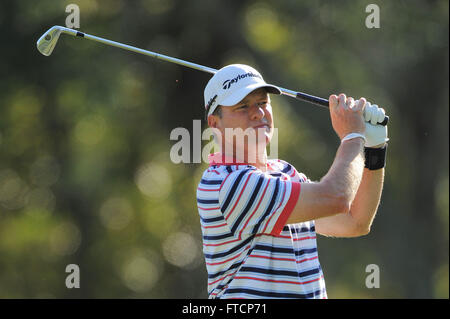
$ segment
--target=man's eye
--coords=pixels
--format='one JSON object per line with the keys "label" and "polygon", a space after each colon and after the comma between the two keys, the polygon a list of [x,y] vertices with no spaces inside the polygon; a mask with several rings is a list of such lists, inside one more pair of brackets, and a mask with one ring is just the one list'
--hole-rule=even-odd
{"label": "man's eye", "polygon": [[248,108],[248,105],[243,105],[239,107],[239,109],[243,109]]}

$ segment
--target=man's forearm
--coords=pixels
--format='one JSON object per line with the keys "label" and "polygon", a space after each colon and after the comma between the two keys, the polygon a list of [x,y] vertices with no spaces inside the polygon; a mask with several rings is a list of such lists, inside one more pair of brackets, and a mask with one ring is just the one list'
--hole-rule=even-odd
{"label": "man's forearm", "polygon": [[350,210],[350,213],[355,222],[364,234],[369,232],[369,231],[379,205],[381,197],[384,179],[384,169],[374,170],[369,170],[365,168],[360,185]]}
{"label": "man's forearm", "polygon": [[342,195],[346,202],[350,205],[356,196],[362,178],[364,165],[363,148],[363,141],[358,138],[352,140],[346,141],[339,147],[335,160],[329,171],[322,180],[333,188],[334,192]]}

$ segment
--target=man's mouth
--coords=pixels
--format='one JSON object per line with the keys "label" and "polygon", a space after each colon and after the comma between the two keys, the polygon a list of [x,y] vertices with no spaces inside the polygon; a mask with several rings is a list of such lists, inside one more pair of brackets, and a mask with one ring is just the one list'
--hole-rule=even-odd
{"label": "man's mouth", "polygon": [[263,128],[270,129],[270,126],[267,124],[260,124],[262,125],[258,125],[254,127],[254,129]]}

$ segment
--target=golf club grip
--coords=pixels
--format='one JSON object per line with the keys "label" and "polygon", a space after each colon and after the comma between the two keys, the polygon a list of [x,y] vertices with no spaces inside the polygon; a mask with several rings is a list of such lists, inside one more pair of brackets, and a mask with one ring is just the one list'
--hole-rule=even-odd
{"label": "golf club grip", "polygon": [[[303,101],[316,105],[324,107],[329,108],[329,104],[328,100],[318,97],[307,94],[301,92],[297,92],[296,94],[296,98]],[[381,123],[377,123],[383,126],[387,125],[389,120],[389,116],[386,115],[384,119]]]}

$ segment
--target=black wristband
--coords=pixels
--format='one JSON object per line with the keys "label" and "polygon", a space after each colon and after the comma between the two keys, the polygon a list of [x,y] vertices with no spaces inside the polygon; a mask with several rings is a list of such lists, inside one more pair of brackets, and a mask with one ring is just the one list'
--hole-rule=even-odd
{"label": "black wristband", "polygon": [[364,148],[365,158],[365,167],[369,169],[370,170],[377,170],[385,167],[386,157],[386,155],[387,143],[384,147],[380,148],[374,148],[366,147]]}

